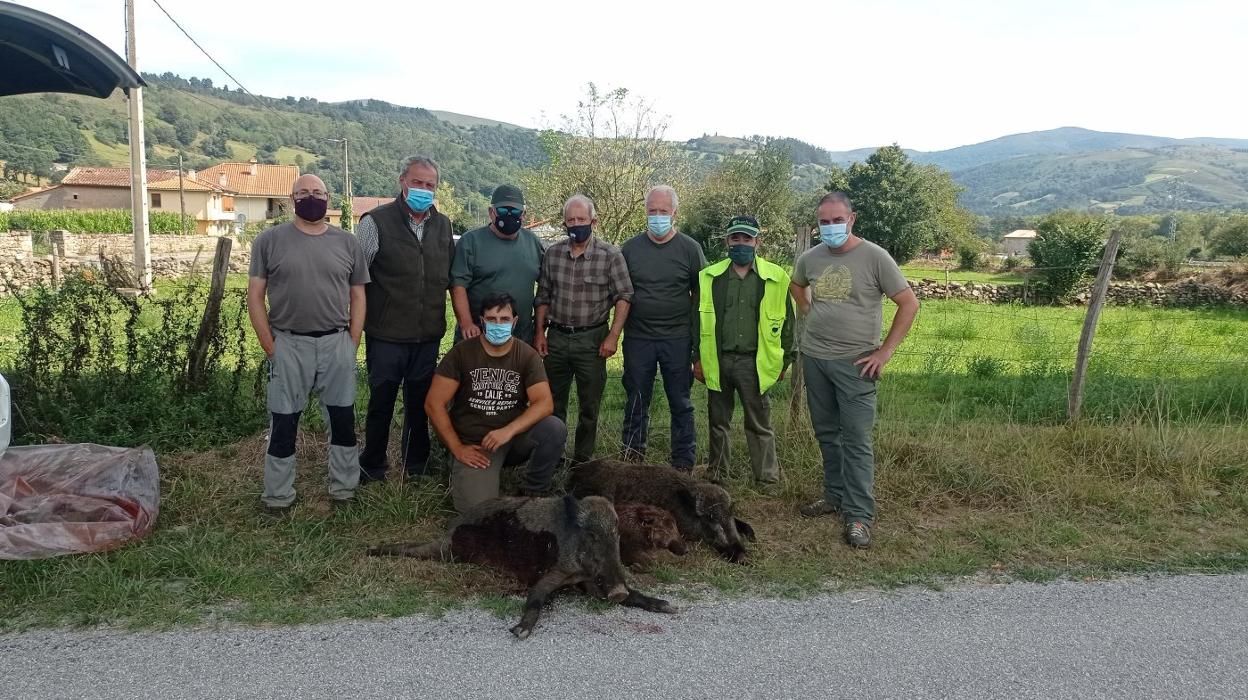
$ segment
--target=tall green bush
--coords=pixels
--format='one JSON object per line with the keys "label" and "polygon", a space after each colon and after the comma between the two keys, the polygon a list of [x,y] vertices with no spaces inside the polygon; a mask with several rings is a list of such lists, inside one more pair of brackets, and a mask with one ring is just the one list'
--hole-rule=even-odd
{"label": "tall green bush", "polygon": [[1029,254],[1037,271],[1043,276],[1054,298],[1060,302],[1069,300],[1100,256],[1103,248],[1107,226],[1105,218],[1071,212],[1059,212],[1045,218],[1037,228],[1037,236],[1029,245]]}

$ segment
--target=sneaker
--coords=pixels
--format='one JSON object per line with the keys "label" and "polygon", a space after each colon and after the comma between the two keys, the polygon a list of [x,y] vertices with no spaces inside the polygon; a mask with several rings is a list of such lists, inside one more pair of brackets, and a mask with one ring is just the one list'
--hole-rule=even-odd
{"label": "sneaker", "polygon": [[863,522],[859,521],[854,521],[846,524],[845,535],[846,542],[852,547],[862,549],[869,548],[871,543],[870,526]]}
{"label": "sneaker", "polygon": [[810,517],[821,517],[838,514],[840,510],[838,506],[828,502],[824,499],[820,499],[800,509],[801,516]]}

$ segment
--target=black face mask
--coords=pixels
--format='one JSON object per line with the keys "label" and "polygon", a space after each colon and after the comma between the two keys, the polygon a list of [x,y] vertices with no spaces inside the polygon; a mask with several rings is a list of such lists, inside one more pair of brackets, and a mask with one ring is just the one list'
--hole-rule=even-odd
{"label": "black face mask", "polygon": [[296,215],[301,219],[311,222],[319,222],[324,219],[327,211],[328,201],[313,196],[309,196],[295,201],[294,207]]}
{"label": "black face mask", "polygon": [[568,235],[571,240],[577,243],[581,243],[588,239],[592,231],[592,223],[587,225],[571,226],[565,226]]}
{"label": "black face mask", "polygon": [[498,230],[503,234],[509,236],[516,234],[521,228],[521,214],[497,214],[495,225]]}

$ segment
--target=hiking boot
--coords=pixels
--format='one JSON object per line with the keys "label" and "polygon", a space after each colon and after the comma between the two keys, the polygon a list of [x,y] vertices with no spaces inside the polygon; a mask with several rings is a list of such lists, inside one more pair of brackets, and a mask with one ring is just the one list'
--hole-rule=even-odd
{"label": "hiking boot", "polygon": [[859,521],[852,521],[846,525],[845,532],[845,538],[847,543],[852,547],[862,549],[869,548],[871,543],[870,528],[869,524]]}
{"label": "hiking boot", "polygon": [[373,483],[384,482],[386,478],[384,471],[380,475],[371,474],[365,471],[361,471],[360,477],[358,482],[358,486],[362,487]]}
{"label": "hiking boot", "polygon": [[779,495],[781,491],[781,487],[778,482],[770,481],[756,481],[753,488],[756,493],[768,497],[775,497]]}
{"label": "hiking boot", "polygon": [[803,516],[813,518],[839,514],[840,511],[839,506],[830,503],[824,499],[820,499],[810,504],[802,507],[799,512]]}
{"label": "hiking boot", "polygon": [[332,511],[337,512],[344,511],[350,508],[355,502],[354,497],[349,497],[347,498],[331,498],[330,501]]}

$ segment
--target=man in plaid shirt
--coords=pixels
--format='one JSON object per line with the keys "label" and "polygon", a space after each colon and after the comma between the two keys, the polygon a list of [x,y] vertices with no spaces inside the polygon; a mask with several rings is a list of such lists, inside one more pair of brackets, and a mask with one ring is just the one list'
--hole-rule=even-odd
{"label": "man in plaid shirt", "polygon": [[[596,443],[598,415],[606,379],[606,360],[616,353],[633,294],[633,288],[625,261],[618,247],[593,237],[593,228],[597,221],[594,203],[585,195],[574,195],[564,205],[564,217],[568,238],[550,246],[544,256],[537,292],[535,347],[544,360],[554,399],[554,415],[566,422],[567,405],[573,379],[577,385],[579,413],[575,435],[573,461],[577,463],[592,460]],[[608,323],[612,306],[616,312]]]}

